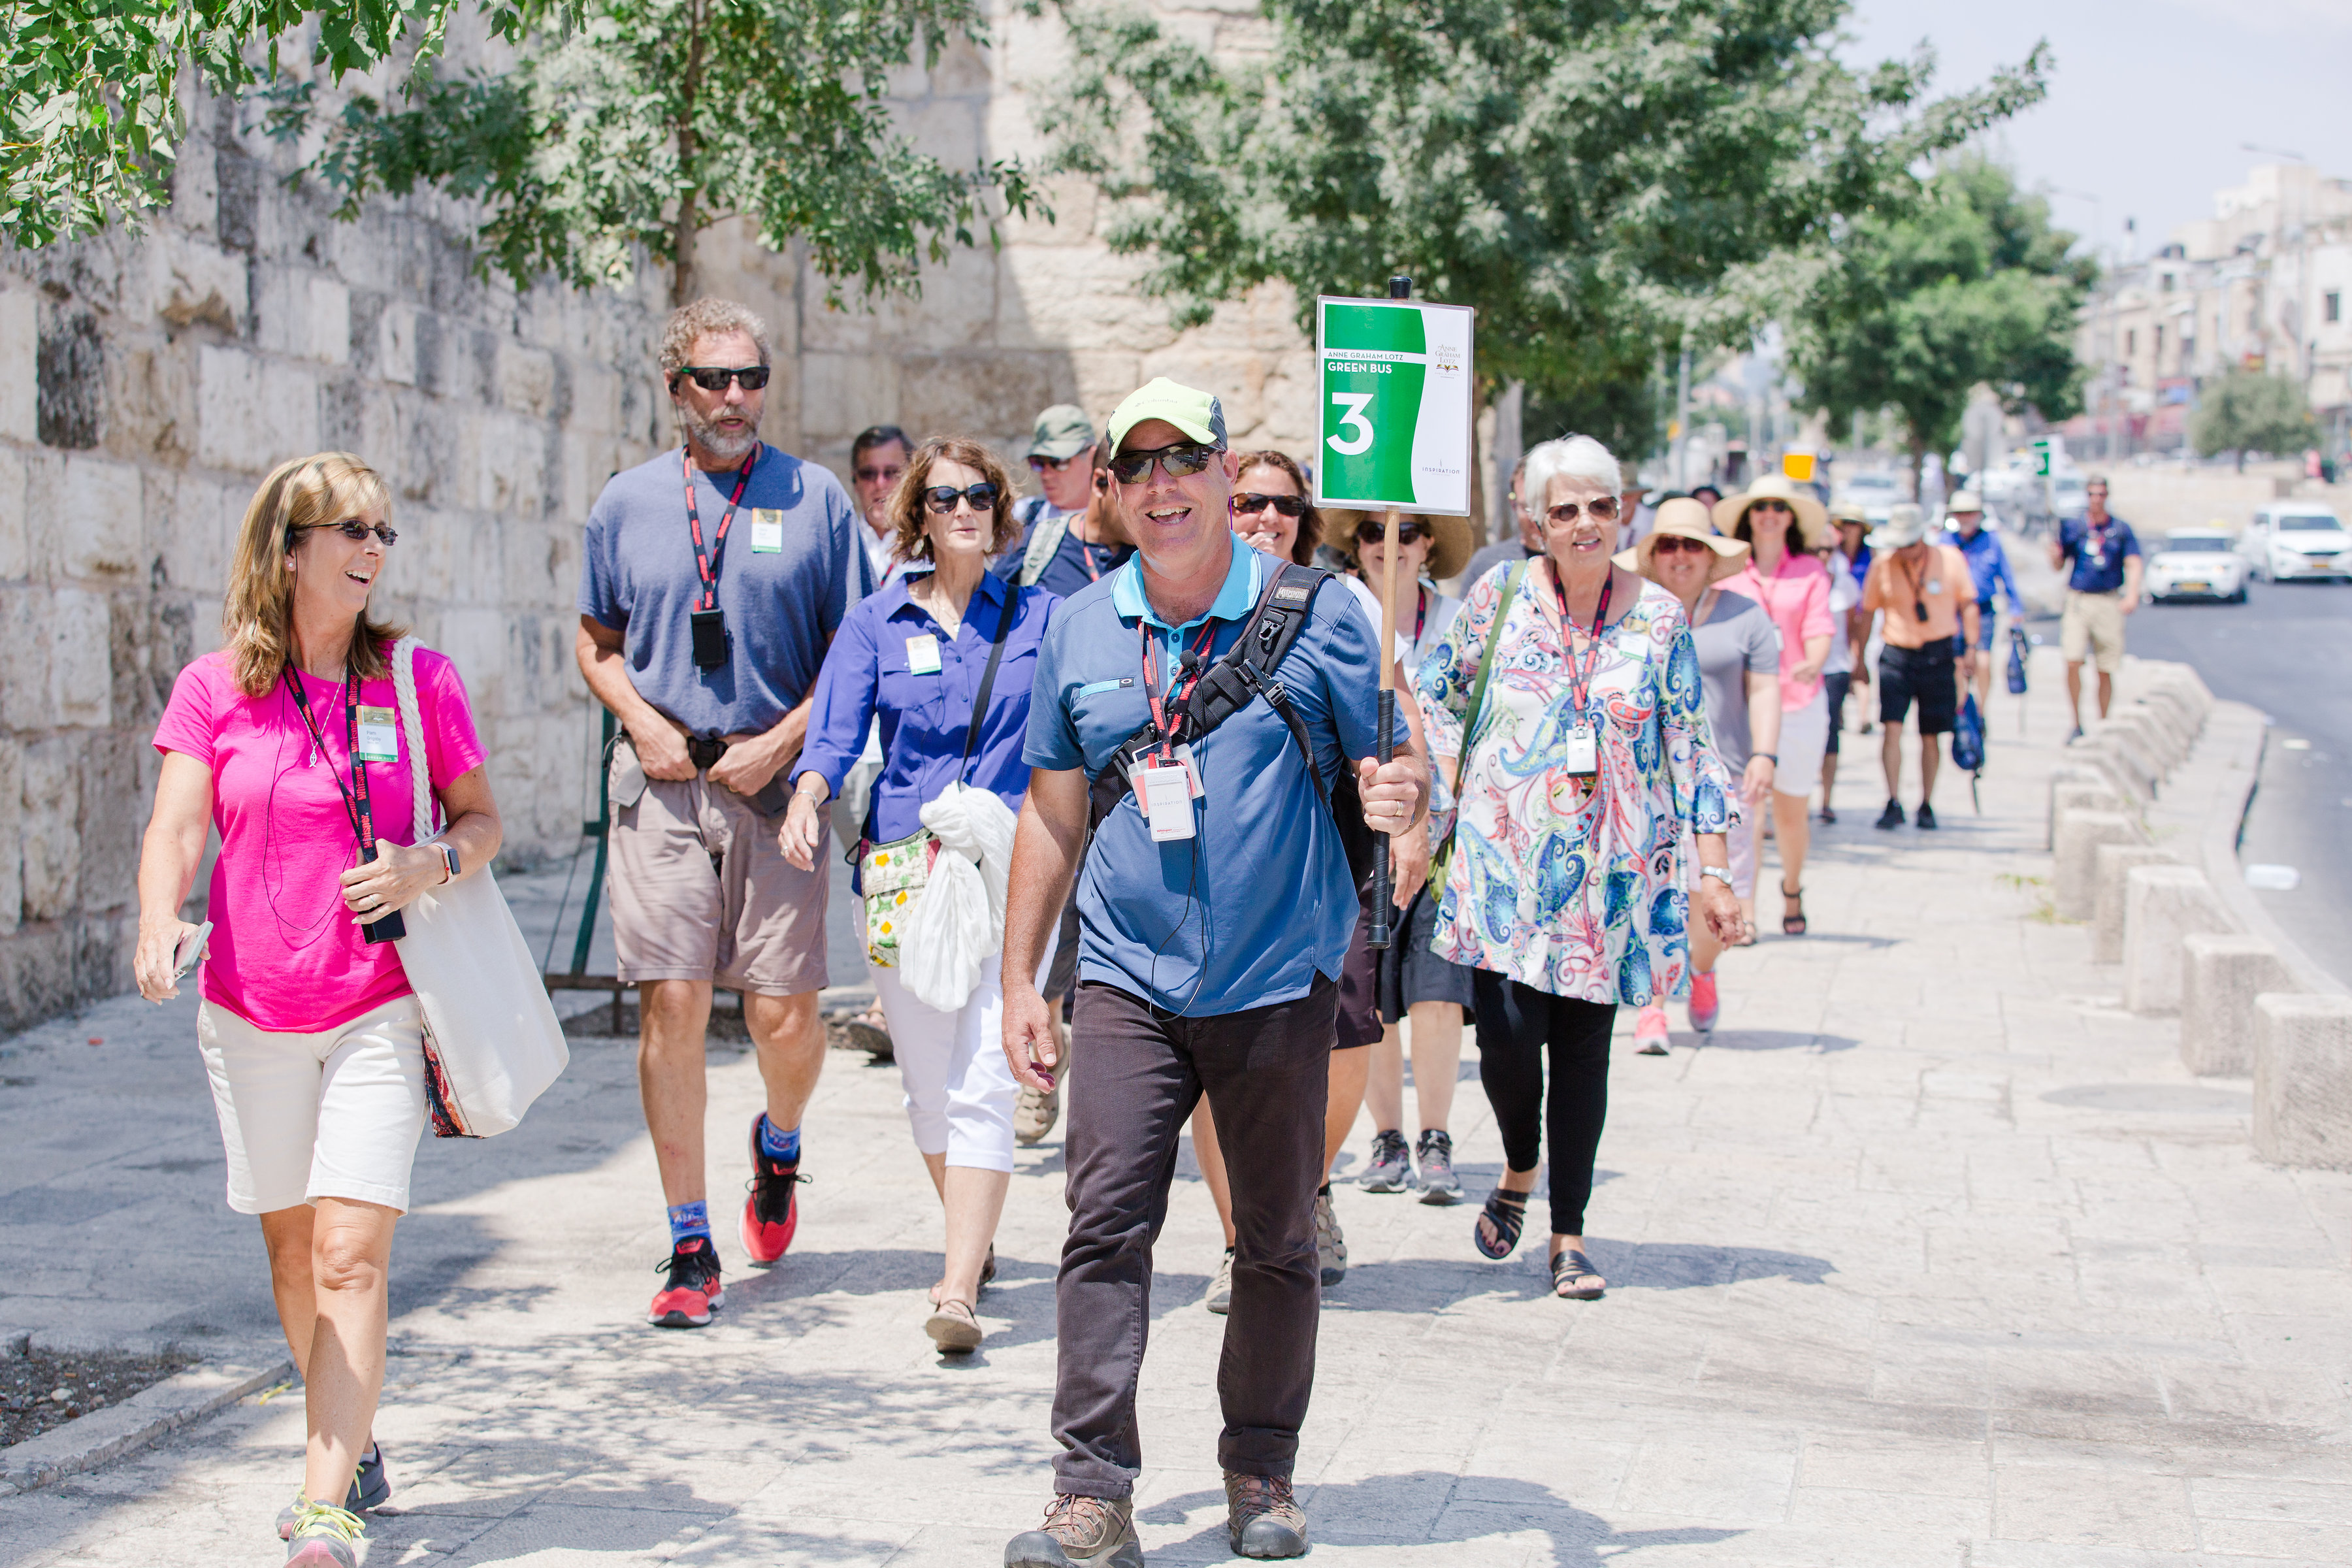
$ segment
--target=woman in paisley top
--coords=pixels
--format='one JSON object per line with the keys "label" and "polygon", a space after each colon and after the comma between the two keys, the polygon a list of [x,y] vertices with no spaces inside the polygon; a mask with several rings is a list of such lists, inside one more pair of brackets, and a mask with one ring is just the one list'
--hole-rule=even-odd
{"label": "woman in paisley top", "polygon": [[[1620,536],[1620,468],[1591,437],[1568,437],[1530,452],[1522,493],[1538,500],[1546,551],[1520,567],[1495,567],[1471,589],[1445,639],[1421,666],[1417,687],[1436,754],[1460,757],[1458,826],[1432,948],[1441,957],[1474,967],[1481,1077],[1504,1140],[1507,1170],[1476,1222],[1475,1244],[1497,1260],[1516,1248],[1546,1140],[1552,1156],[1549,1265],[1557,1295],[1596,1299],[1606,1284],[1583,1250],[1584,1211],[1605,1110],[1608,1047],[1615,1009],[1687,989],[1688,921],[1695,911],[1725,943],[1737,940],[1742,918],[1731,888],[1725,832],[1737,809],[1705,721],[1699,668],[1684,608],[1669,592],[1612,563]],[[1462,726],[1489,636],[1498,639],[1475,732],[1463,745]],[[1688,893],[1680,843],[1693,834],[1702,871]],[[1517,587],[1497,627],[1497,605],[1514,570]],[[1543,1056],[1549,1046],[1551,1074],[1547,1096]]]}

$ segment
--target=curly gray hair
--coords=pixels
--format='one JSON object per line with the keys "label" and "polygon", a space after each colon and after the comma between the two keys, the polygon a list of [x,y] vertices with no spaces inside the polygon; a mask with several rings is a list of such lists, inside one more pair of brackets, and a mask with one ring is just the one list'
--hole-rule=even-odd
{"label": "curly gray hair", "polygon": [[739,303],[705,296],[674,310],[667,321],[659,350],[659,369],[667,381],[692,362],[693,346],[702,336],[719,333],[741,332],[751,337],[756,345],[761,364],[770,364],[771,357],[766,324],[760,316]]}

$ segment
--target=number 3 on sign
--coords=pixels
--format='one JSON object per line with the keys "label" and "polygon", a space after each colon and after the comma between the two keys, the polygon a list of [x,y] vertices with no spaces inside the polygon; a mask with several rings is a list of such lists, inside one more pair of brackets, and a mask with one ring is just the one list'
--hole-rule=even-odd
{"label": "number 3 on sign", "polygon": [[1334,393],[1330,401],[1344,410],[1340,421],[1342,429],[1352,429],[1357,433],[1349,439],[1344,440],[1336,435],[1327,438],[1329,447],[1345,456],[1360,455],[1370,447],[1374,439],[1374,428],[1362,411],[1373,401],[1374,394]]}

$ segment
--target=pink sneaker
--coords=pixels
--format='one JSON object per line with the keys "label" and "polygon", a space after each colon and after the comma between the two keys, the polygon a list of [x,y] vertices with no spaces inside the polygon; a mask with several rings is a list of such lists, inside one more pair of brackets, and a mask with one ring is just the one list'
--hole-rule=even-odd
{"label": "pink sneaker", "polygon": [[1638,1054],[1655,1056],[1668,1055],[1668,1022],[1665,1011],[1662,1006],[1654,1004],[1641,1008],[1635,1022],[1634,1038]]}
{"label": "pink sneaker", "polygon": [[1688,1003],[1688,1016],[1692,1028],[1698,1033],[1709,1033],[1715,1028],[1720,1011],[1717,975],[1713,971],[1693,974]]}

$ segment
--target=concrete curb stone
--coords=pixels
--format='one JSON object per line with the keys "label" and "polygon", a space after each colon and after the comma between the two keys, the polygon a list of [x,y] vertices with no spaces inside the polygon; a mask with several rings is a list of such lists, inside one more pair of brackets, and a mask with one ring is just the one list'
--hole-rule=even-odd
{"label": "concrete curb stone", "polygon": [[[281,1355],[273,1362],[256,1346],[219,1361],[204,1363],[153,1385],[122,1403],[87,1414],[31,1439],[0,1449],[0,1496],[28,1492],[69,1476],[91,1470],[271,1384],[292,1377],[291,1363]],[[45,1349],[61,1348],[47,1335],[35,1335],[36,1343]]]}

